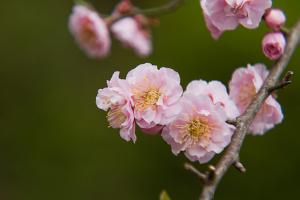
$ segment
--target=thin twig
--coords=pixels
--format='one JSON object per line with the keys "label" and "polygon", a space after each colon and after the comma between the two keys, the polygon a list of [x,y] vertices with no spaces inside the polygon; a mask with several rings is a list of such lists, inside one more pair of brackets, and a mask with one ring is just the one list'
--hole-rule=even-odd
{"label": "thin twig", "polygon": [[158,7],[152,8],[147,9],[133,8],[131,12],[124,14],[117,15],[113,15],[106,19],[107,23],[110,24],[114,23],[119,20],[126,17],[137,15],[141,14],[147,16],[155,16],[160,15],[167,14],[174,11],[178,8],[183,4],[185,0],[171,0],[171,1],[163,5]]}
{"label": "thin twig", "polygon": [[295,74],[291,71],[288,71],[286,75],[284,77],[278,84],[271,88],[270,87],[270,91],[271,93],[275,91],[280,89],[284,89],[284,88],[292,83],[292,76]]}
{"label": "thin twig", "polygon": [[227,120],[226,123],[231,125],[236,126],[237,125],[237,121],[235,120]]}
{"label": "thin twig", "polygon": [[186,170],[190,171],[195,174],[199,177],[201,181],[205,182],[207,178],[207,176],[203,173],[202,173],[192,165],[188,163],[185,163],[184,166]]}
{"label": "thin twig", "polygon": [[239,153],[247,132],[249,127],[265,100],[271,93],[271,89],[275,87],[283,72],[286,68],[299,43],[300,39],[300,19],[295,27],[291,30],[287,39],[287,46],[284,54],[281,58],[272,68],[269,75],[265,81],[262,87],[258,93],[254,98],[251,104],[241,116],[237,118],[237,124],[235,132],[233,136],[231,144],[229,146],[215,167],[214,178],[210,181],[204,183],[203,190],[199,200],[209,200],[213,199],[214,194],[217,187],[224,175],[227,171],[234,163],[239,162]]}
{"label": "thin twig", "polygon": [[238,161],[233,164],[236,169],[242,173],[245,173],[246,171],[246,169],[243,164],[239,161]]}

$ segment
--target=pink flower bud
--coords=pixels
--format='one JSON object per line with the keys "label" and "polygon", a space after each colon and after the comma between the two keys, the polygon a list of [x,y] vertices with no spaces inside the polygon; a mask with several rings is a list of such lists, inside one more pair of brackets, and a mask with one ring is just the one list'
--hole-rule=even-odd
{"label": "pink flower bud", "polygon": [[115,10],[120,14],[124,14],[128,13],[133,9],[133,5],[130,0],[124,0],[122,1],[117,5]]}
{"label": "pink flower bud", "polygon": [[283,34],[279,32],[275,32],[277,33],[269,33],[263,38],[262,45],[263,51],[266,57],[267,57],[271,60],[276,60],[280,58],[283,54],[285,49],[286,43],[286,42],[285,38]]}
{"label": "pink flower bud", "polygon": [[284,24],[286,20],[285,14],[279,9],[272,9],[268,11],[265,16],[265,20],[268,27],[275,31],[279,31],[280,29]]}

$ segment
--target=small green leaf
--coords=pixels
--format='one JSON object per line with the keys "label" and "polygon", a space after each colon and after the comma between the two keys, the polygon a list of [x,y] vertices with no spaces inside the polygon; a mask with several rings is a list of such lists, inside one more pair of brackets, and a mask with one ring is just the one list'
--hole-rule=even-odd
{"label": "small green leaf", "polygon": [[159,200],[171,200],[171,199],[168,194],[165,190],[163,190],[160,195]]}

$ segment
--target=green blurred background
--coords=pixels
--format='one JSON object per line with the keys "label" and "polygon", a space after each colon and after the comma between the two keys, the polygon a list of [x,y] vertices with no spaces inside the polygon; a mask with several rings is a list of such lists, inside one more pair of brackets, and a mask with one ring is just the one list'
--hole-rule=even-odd
{"label": "green blurred background", "polygon": [[[221,80],[224,84],[228,82],[234,69],[245,64],[261,62],[272,65],[262,54],[260,45],[263,35],[267,30],[263,24],[260,29],[251,31],[241,28],[236,31],[225,33],[218,42],[213,41],[205,27],[198,0],[187,0],[186,5],[174,13],[161,17],[161,25],[153,30],[154,52],[152,56],[146,59],[139,59],[129,50],[123,48],[114,39],[111,56],[104,60],[91,60],[77,47],[67,28],[68,20],[73,4],[71,0],[22,0],[1,0],[0,5],[0,167],[0,200],[7,200],[109,200],[121,199],[132,200],[155,200],[162,189],[166,189],[174,200],[182,200],[197,199],[202,186],[195,176],[183,169],[184,156],[173,156],[168,145],[158,136],[147,136],[137,131],[138,139],[137,144],[127,143],[120,139],[118,131],[107,128],[105,113],[95,107],[95,97],[98,89],[104,87],[114,71],[119,70],[124,77],[129,70],[141,63],[150,62],[159,66],[168,66],[178,71],[181,75],[183,87],[192,79]],[[285,121],[262,137],[248,136],[241,153],[241,158],[248,170],[243,176],[233,169],[225,176],[217,191],[216,199],[229,200],[299,199],[300,157],[300,139],[299,130],[297,126],[300,110],[300,75],[300,52],[298,49],[288,68],[295,72],[294,83],[279,94],[279,99],[284,109]],[[284,9],[288,17],[288,26],[292,26],[300,15],[300,0],[279,1],[275,0],[274,6]],[[92,4],[102,13],[109,13],[118,0],[92,0]],[[163,4],[168,0],[135,0],[136,5],[145,8]],[[205,165],[199,167],[205,169]]]}

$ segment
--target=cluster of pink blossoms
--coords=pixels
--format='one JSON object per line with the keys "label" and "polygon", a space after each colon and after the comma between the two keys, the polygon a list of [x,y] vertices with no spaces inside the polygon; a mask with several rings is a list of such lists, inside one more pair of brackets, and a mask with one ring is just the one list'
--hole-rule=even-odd
{"label": "cluster of pink blossoms", "polygon": [[285,50],[286,42],[284,34],[281,31],[286,19],[284,14],[281,10],[277,9],[271,9],[272,4],[272,0],[199,0],[203,11],[204,17],[207,27],[211,33],[211,34],[214,39],[218,39],[224,31],[236,29],[239,24],[249,29],[253,29],[258,27],[262,19],[265,19],[266,24],[273,32],[266,34],[262,42],[262,48],[265,56],[272,60],[276,60],[280,58]]}
{"label": "cluster of pink blossoms", "polygon": [[[150,18],[140,14],[135,15],[128,17],[121,17],[130,13],[135,9],[130,0],[122,0],[116,7],[110,16],[106,18],[101,17],[91,6],[85,5],[77,5],[73,8],[73,12],[70,18],[69,27],[76,40],[79,45],[90,57],[97,58],[103,58],[109,54],[111,45],[110,30],[113,34],[125,47],[132,48],[138,56],[143,57],[149,56],[152,52],[152,43],[150,26],[151,22]],[[286,19],[284,13],[278,9],[272,9],[272,0],[200,0],[206,24],[214,39],[218,39],[224,31],[233,30],[237,28],[239,24],[249,29],[253,29],[258,27],[263,18],[267,25],[272,31],[264,36],[262,43],[262,48],[265,55],[272,60],[276,60],[280,58],[285,50],[286,42],[285,36],[281,31]]]}
{"label": "cluster of pink blossoms", "polygon": [[178,73],[169,68],[162,68],[158,69],[157,66],[149,64],[143,64],[130,71],[124,80],[119,78],[119,72],[115,72],[111,80],[107,82],[108,88],[100,89],[96,99],[97,107],[108,112],[107,118],[111,127],[116,128],[120,128],[120,134],[122,138],[128,141],[131,140],[135,142],[136,141],[135,130],[135,123],[145,132],[152,134],[158,133],[165,125],[169,123],[178,112],[176,105],[182,95],[182,88],[180,84],[180,78]]}
{"label": "cluster of pink blossoms", "polygon": [[[111,127],[120,129],[120,136],[127,141],[136,141],[135,126],[138,125],[142,131],[148,134],[161,134],[162,138],[170,145],[174,154],[177,154],[183,151],[188,159],[202,163],[206,163],[216,154],[220,153],[230,143],[235,127],[227,123],[227,120],[232,120],[242,114],[262,85],[268,74],[266,67],[262,64],[250,65],[246,68],[240,68],[235,71],[229,85],[229,93],[224,85],[218,81],[207,82],[202,80],[193,81],[189,83],[184,93],[180,83],[180,78],[177,72],[169,68],[159,68],[151,64],[147,63],[138,66],[127,74],[125,79],[119,79],[119,72],[115,72],[111,80],[107,82],[107,87],[99,90],[96,99],[96,103],[98,108],[108,112],[107,119]],[[251,126],[250,130],[252,134],[262,134],[281,122],[283,118],[281,108],[274,96],[270,96],[265,102]]]}
{"label": "cluster of pink blossoms", "polygon": [[143,57],[149,56],[152,52],[152,44],[150,28],[149,29],[150,21],[146,16],[140,15],[136,15],[131,17],[127,17],[114,21],[114,19],[123,14],[129,13],[133,7],[133,6],[129,0],[123,0],[121,3],[117,5],[111,16],[104,18],[95,10],[90,5],[81,5],[81,4],[74,6],[69,22],[69,28],[79,46],[92,58],[105,58],[110,52],[111,45],[110,30],[116,38],[126,47],[133,49],[138,56]]}
{"label": "cluster of pink blossoms", "polygon": [[[185,91],[181,87],[179,73],[169,68],[159,68],[151,64],[147,63],[138,66],[127,74],[125,79],[119,78],[119,72],[115,72],[105,88],[99,89],[96,101],[98,108],[107,112],[107,119],[110,127],[120,130],[120,135],[124,140],[136,142],[136,125],[145,133],[153,135],[161,134],[163,140],[171,146],[172,152],[176,155],[182,152],[192,161],[197,161],[201,163],[205,163],[212,159],[215,154],[220,154],[229,143],[236,128],[227,121],[234,120],[244,112],[262,86],[269,73],[263,64],[250,65],[236,69],[229,83],[229,91],[220,81],[212,81],[196,80],[189,83]],[[122,0],[116,7],[110,16],[104,19],[94,9],[87,5],[76,5],[70,18],[69,27],[79,45],[90,57],[103,58],[109,54],[111,45],[110,32],[126,47],[132,48],[136,54],[142,57],[147,56],[152,53],[152,44],[149,26],[151,20],[145,16],[140,14],[127,17],[122,16],[132,13],[134,7],[129,0]],[[272,0],[200,0],[206,24],[214,39],[218,39],[224,31],[236,29],[240,23],[244,27],[251,29],[257,28],[263,18],[272,32],[265,35],[262,44],[264,54],[271,60],[278,60],[284,52],[286,44],[286,39],[282,29],[286,19],[284,13],[280,10],[271,8]],[[250,134],[257,135],[262,135],[284,119],[280,104],[276,101],[275,94],[267,98],[250,126]]]}

